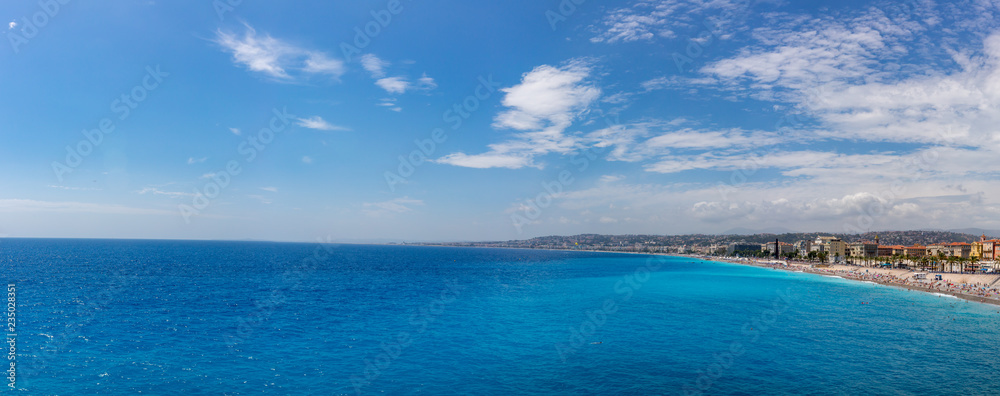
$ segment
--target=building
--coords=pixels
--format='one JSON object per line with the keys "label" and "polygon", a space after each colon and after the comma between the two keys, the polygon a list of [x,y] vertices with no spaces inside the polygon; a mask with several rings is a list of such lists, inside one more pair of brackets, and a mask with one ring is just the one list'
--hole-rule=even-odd
{"label": "building", "polygon": [[946,244],[930,244],[932,245],[927,245],[926,250],[926,255],[936,257],[943,253],[947,256],[951,249],[948,249]]}
{"label": "building", "polygon": [[916,258],[917,257],[922,257],[926,255],[927,251],[926,246],[917,245],[905,247],[904,250],[904,255],[910,257]]}
{"label": "building", "polygon": [[936,257],[942,254],[947,257],[958,257],[967,258],[971,257],[972,249],[972,244],[964,242],[955,242],[951,243],[945,243],[929,245],[927,247],[927,255]]}
{"label": "building", "polygon": [[848,247],[849,251],[849,255],[853,257],[875,257],[877,254],[877,250],[878,246],[877,243],[869,241],[863,241],[849,244]]}
{"label": "building", "polygon": [[970,257],[976,257],[983,261],[996,261],[999,256],[1000,258],[1000,240],[994,239],[987,240],[985,235],[982,235],[980,241],[971,243],[971,248]]}
{"label": "building", "polygon": [[800,252],[800,254],[804,255],[811,251],[812,241],[808,240],[801,240],[794,243],[794,248]]}
{"label": "building", "polygon": [[970,243],[962,242],[955,242],[947,245],[950,249],[951,253],[948,255],[956,257],[969,258],[971,254],[972,247]]}
{"label": "building", "polygon": [[982,248],[981,259],[988,261],[996,261],[1000,256],[1000,240],[996,239],[992,239],[990,240],[981,241]]}
{"label": "building", "polygon": [[827,252],[827,258],[829,262],[840,262],[846,257],[847,246],[844,241],[836,237],[828,236],[826,237],[819,237],[813,242],[812,251]]}
{"label": "building", "polygon": [[730,243],[727,247],[726,251],[727,255],[732,255],[736,254],[745,255],[749,255],[762,250],[762,245],[754,243]]}
{"label": "building", "polygon": [[892,245],[879,245],[877,248],[877,257],[890,257],[894,255],[894,252],[898,246]]}
{"label": "building", "polygon": [[[778,242],[778,246],[780,246],[780,254],[782,255],[790,253],[794,253],[795,249],[793,245],[788,243],[782,242]],[[775,245],[775,242],[768,242],[763,244],[761,248],[764,251],[771,252],[772,256],[778,249]]]}

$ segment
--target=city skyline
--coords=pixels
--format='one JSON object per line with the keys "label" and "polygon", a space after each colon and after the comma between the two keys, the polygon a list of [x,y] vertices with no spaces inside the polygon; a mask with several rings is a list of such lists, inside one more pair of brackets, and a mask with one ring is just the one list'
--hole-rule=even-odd
{"label": "city skyline", "polygon": [[979,2],[780,2],[643,0],[606,3],[579,1],[426,4],[401,0],[331,4],[308,1],[296,7],[220,0],[200,3],[124,2],[97,4],[45,0],[4,6],[6,46],[0,50],[1,135],[0,163],[7,171],[0,181],[0,235],[15,237],[78,237],[311,241],[323,236],[338,240],[463,241],[525,239],[540,235],[721,233],[735,228],[844,232],[899,229],[1000,228],[997,177],[994,167],[1000,110],[1000,37],[996,5]]}

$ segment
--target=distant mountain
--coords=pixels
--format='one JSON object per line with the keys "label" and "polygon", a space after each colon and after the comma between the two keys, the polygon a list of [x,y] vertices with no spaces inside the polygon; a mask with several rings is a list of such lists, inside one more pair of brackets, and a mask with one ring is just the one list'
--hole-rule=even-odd
{"label": "distant mountain", "polygon": [[[690,250],[696,247],[718,246],[733,243],[765,243],[777,239],[782,242],[791,243],[802,240],[813,240],[817,237],[826,235],[841,238],[846,242],[873,241],[877,237],[881,245],[923,245],[953,242],[973,242],[979,240],[982,233],[991,234],[1000,234],[986,230],[972,229],[966,231],[976,231],[977,234],[935,230],[888,231],[869,232],[862,234],[779,232],[767,232],[763,230],[733,229],[732,234],[722,235],[691,234],[685,235],[647,235],[635,234],[615,235],[583,234],[568,236],[545,236],[522,240],[470,242],[426,243],[432,245],[533,248],[578,249],[590,249],[641,252],[680,251]],[[783,231],[779,229],[767,231]]]}
{"label": "distant mountain", "polygon": [[976,228],[966,228],[962,229],[952,229],[947,231],[967,234],[978,235],[985,235],[992,238],[1000,238],[1000,230],[991,230]]}
{"label": "distant mountain", "polygon": [[719,235],[745,235],[768,234],[790,234],[797,233],[797,231],[781,227],[773,227],[762,229],[755,230],[743,227],[737,227],[723,232]]}

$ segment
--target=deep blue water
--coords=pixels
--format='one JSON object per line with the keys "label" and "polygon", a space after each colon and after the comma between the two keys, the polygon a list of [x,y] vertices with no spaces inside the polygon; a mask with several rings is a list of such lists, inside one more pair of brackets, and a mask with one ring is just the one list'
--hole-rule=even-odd
{"label": "deep blue water", "polygon": [[416,394],[439,395],[575,394],[643,395],[648,394],[1000,394],[1000,308],[893,288],[826,277],[672,257],[550,251],[242,242],[0,239],[0,282],[15,284],[18,308],[17,385],[20,394]]}

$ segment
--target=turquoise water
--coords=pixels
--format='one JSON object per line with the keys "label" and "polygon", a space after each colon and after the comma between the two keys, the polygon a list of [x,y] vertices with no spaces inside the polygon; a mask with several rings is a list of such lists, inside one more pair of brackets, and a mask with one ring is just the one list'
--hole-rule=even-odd
{"label": "turquoise water", "polygon": [[16,284],[18,394],[426,394],[430,395],[581,394],[999,394],[1000,308],[906,290],[827,277],[673,257],[527,250],[226,242],[0,239],[0,281]]}

